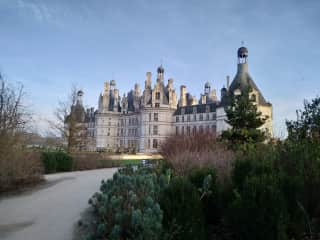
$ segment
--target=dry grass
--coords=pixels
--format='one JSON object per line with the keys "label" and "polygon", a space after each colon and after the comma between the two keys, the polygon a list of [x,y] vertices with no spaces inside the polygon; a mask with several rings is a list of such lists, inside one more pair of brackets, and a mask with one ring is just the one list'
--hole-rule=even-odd
{"label": "dry grass", "polygon": [[218,142],[215,135],[210,134],[206,133],[204,134],[198,134],[190,136],[181,135],[177,136],[173,136],[167,139],[161,146],[161,154],[168,162],[172,167],[177,175],[182,176],[187,174],[194,168],[212,167],[216,169],[217,173],[218,179],[222,180],[230,176],[233,161],[234,157],[233,152],[227,149],[222,143]]}

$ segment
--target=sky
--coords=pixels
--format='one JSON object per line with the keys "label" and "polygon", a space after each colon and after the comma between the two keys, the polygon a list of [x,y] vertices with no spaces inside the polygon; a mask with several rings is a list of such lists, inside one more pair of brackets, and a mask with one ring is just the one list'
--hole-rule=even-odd
{"label": "sky", "polygon": [[199,97],[203,90],[205,82],[209,81],[220,97],[220,90],[226,83],[226,76],[230,74],[231,80],[235,76],[237,65],[236,53],[242,41],[249,51],[249,72],[267,100],[273,104],[274,134],[279,137],[286,136],[285,119],[296,119],[296,109],[302,109],[304,99],[310,100],[318,96],[320,88],[320,80],[316,72],[320,67],[320,49],[319,45],[320,33],[320,1],[316,0],[301,1],[291,0],[254,0],[250,1],[242,0],[100,0],[0,0],[0,71],[9,83],[23,83],[27,95],[26,102],[34,114],[40,132],[46,132],[48,119],[53,119],[53,114],[59,102],[66,99],[74,83],[85,92],[84,101],[86,106],[97,106],[98,98],[103,89],[103,83],[107,80],[115,79],[121,95],[133,88],[136,81],[143,89],[146,72],[151,71],[155,77],[157,67],[162,63],[165,70],[165,79],[173,78],[175,87],[179,95],[179,86],[184,84],[192,95]]}

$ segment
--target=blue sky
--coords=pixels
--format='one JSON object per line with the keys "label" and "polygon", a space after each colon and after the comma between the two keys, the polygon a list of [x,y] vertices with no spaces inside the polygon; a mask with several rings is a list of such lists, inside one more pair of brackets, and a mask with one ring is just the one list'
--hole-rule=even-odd
{"label": "blue sky", "polygon": [[136,81],[143,87],[146,71],[152,71],[154,76],[157,66],[162,62],[165,69],[166,79],[172,77],[177,91],[181,84],[186,84],[189,92],[198,97],[206,81],[210,81],[218,93],[225,82],[226,75],[234,77],[236,70],[236,52],[242,41],[249,50],[249,72],[267,100],[273,104],[275,134],[282,137],[285,133],[284,119],[295,119],[295,109],[302,108],[303,100],[314,98],[319,94],[320,82],[317,72],[320,66],[320,49],[319,45],[320,33],[320,1],[272,0],[268,1],[222,0],[160,0],[94,0],[90,1],[82,0],[0,0],[0,23],[1,37],[0,70],[9,82],[22,82],[25,86],[28,96],[27,100],[38,120],[40,131],[45,131],[45,119],[51,119],[58,101],[66,99],[73,83],[85,90],[84,103],[89,106],[96,106],[98,97],[103,88],[104,81],[115,78],[121,95],[131,89]]}

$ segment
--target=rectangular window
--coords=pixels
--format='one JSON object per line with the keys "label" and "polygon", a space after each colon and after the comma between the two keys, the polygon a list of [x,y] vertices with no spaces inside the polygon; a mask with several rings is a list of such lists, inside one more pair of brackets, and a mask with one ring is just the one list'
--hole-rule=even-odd
{"label": "rectangular window", "polygon": [[209,113],[207,113],[206,116],[206,120],[209,120]]}
{"label": "rectangular window", "polygon": [[182,122],[184,122],[184,116],[182,116]]}
{"label": "rectangular window", "polygon": [[156,92],[156,100],[160,100],[160,92]]}
{"label": "rectangular window", "polygon": [[196,126],[194,126],[192,131],[193,135],[195,135],[197,131],[196,130]]}
{"label": "rectangular window", "polygon": [[176,122],[179,122],[179,116],[176,116]]}
{"label": "rectangular window", "polygon": [[176,127],[176,135],[180,134],[179,133],[179,129],[177,125]]}
{"label": "rectangular window", "polygon": [[203,121],[203,114],[200,114],[199,120],[202,121]]}
{"label": "rectangular window", "polygon": [[158,121],[158,113],[154,113],[154,121]]}
{"label": "rectangular window", "polygon": [[187,116],[187,120],[189,123],[190,119],[190,115]]}
{"label": "rectangular window", "polygon": [[158,148],[158,140],[157,139],[153,139],[153,148],[156,148],[154,149]]}
{"label": "rectangular window", "polygon": [[159,108],[160,107],[160,103],[155,103],[155,108]]}
{"label": "rectangular window", "polygon": [[184,126],[182,126],[181,131],[182,136],[184,133]]}
{"label": "rectangular window", "polygon": [[151,121],[151,113],[149,113],[149,121]]}
{"label": "rectangular window", "polygon": [[148,139],[148,148],[150,148],[150,139]]}
{"label": "rectangular window", "polygon": [[153,135],[158,135],[158,126],[153,126]]}
{"label": "rectangular window", "polygon": [[193,121],[196,121],[197,119],[196,114],[194,114],[193,119]]}

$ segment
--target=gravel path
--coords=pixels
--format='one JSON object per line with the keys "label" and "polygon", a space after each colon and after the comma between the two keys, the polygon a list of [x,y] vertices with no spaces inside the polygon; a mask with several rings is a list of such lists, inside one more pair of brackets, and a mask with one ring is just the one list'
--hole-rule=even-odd
{"label": "gravel path", "polygon": [[88,206],[88,200],[99,188],[101,180],[112,177],[116,169],[101,169],[96,170],[47,175],[45,177],[47,181],[44,185],[40,186],[33,190],[17,195],[0,199],[0,239],[7,240],[72,240],[75,225],[80,218],[80,214],[84,212]]}

